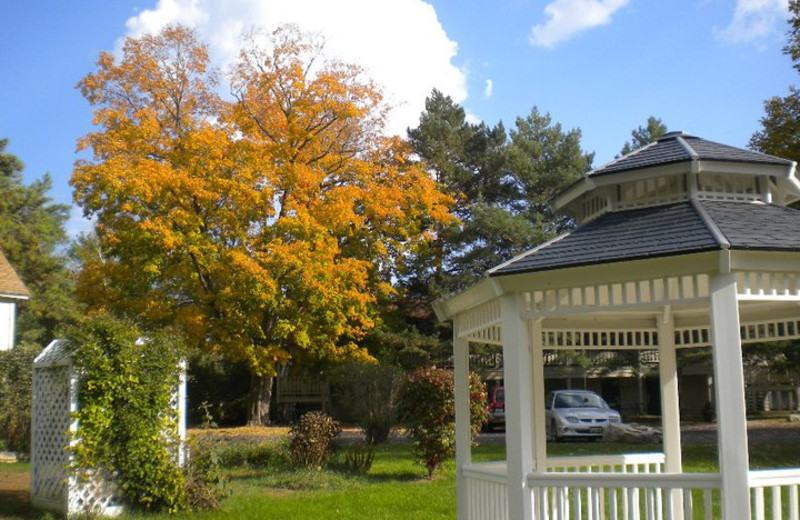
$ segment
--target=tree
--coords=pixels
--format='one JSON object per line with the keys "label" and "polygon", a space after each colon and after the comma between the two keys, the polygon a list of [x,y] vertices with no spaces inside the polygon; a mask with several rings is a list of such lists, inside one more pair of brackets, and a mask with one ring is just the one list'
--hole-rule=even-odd
{"label": "tree", "polygon": [[272,378],[278,365],[324,359],[367,359],[369,354],[356,343],[376,324],[378,298],[390,293],[397,260],[429,241],[436,222],[448,222],[450,198],[442,194],[426,173],[412,164],[406,142],[382,135],[385,113],[379,92],[356,67],[323,59],[319,44],[290,25],[273,32],[269,47],[260,46],[254,35],[243,50],[229,80],[235,101],[223,101],[214,94],[216,76],[209,70],[206,48],[188,28],[168,27],[159,34],[126,40],[119,64],[108,52],[101,55],[96,73],[86,76],[79,86],[94,108],[98,130],[81,139],[81,147],[93,150],[94,159],[78,162],[72,179],[78,203],[96,220],[101,253],[83,266],[79,291],[87,301],[143,317],[151,323],[177,323],[189,340],[233,360],[247,362],[253,376],[250,423],[267,423]]}
{"label": "tree", "polygon": [[21,303],[18,321],[18,340],[41,344],[51,341],[56,325],[70,318],[73,307],[72,298],[72,283],[65,267],[66,259],[58,251],[66,242],[64,224],[69,215],[69,206],[52,202],[48,194],[51,188],[51,177],[47,175],[25,186],[22,174],[25,165],[15,156],[5,152],[8,139],[0,139],[0,249],[14,268],[31,293],[30,301]]}
{"label": "tree", "polygon": [[626,141],[620,153],[622,155],[626,155],[644,146],[657,141],[667,133],[667,128],[661,119],[650,116],[648,118],[646,127],[639,126],[631,132],[632,140]]}
{"label": "tree", "polygon": [[[800,91],[794,86],[790,86],[788,95],[784,97],[774,96],[764,102],[765,116],[760,119],[761,129],[753,134],[748,145],[755,150],[793,160],[800,161]],[[790,0],[789,5],[790,18],[789,20],[790,28],[786,45],[782,52],[792,59],[794,68],[800,73],[800,0]]]}

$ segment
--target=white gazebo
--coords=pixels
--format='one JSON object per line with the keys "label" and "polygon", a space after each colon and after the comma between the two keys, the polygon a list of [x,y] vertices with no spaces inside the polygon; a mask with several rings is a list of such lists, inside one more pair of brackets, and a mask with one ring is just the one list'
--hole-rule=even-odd
{"label": "white gazebo", "polygon": [[[439,301],[434,306],[440,319],[453,321],[456,388],[458,518],[462,520],[599,519],[797,519],[800,469],[751,471],[749,467],[742,354],[742,344],[800,338],[800,212],[786,207],[800,198],[800,187],[794,162],[673,132],[652,144],[590,172],[553,201],[555,209],[571,215],[579,227],[492,269],[478,285]],[[544,399],[544,351],[567,350],[658,350],[663,429],[663,453],[572,458],[547,456]],[[720,473],[684,473],[682,469],[676,349],[712,346]],[[506,462],[471,463],[467,380],[470,343],[502,345],[506,398]]]}

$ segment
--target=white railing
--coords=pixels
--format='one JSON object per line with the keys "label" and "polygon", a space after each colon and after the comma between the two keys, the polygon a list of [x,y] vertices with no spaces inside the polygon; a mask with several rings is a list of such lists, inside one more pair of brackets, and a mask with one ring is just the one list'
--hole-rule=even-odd
{"label": "white railing", "polygon": [[465,517],[459,516],[460,520],[508,520],[508,481],[505,461],[476,464],[468,466],[462,469],[462,474],[464,478],[468,500],[468,509]]}
{"label": "white railing", "polygon": [[748,480],[751,491],[752,520],[800,520],[800,502],[798,491],[800,484],[800,469],[790,469],[764,470],[750,471]]}
{"label": "white railing", "polygon": [[721,481],[719,474],[689,473],[670,474],[660,473],[561,473],[547,472],[530,474],[526,482],[530,488],[534,517],[540,520],[645,520],[666,520],[697,519],[710,520],[718,518],[713,509],[714,495],[718,495]]}
{"label": "white railing", "polygon": [[[660,453],[630,454],[548,458],[546,472],[530,473],[527,478],[534,519],[539,520],[716,520],[720,518],[721,476],[717,473],[663,473],[664,455]],[[800,520],[800,469],[794,469],[756,470],[749,472],[749,486],[751,490],[751,520]],[[508,487],[505,461],[487,463],[473,464],[462,469],[468,500],[467,515],[459,514],[460,520],[508,520]]]}

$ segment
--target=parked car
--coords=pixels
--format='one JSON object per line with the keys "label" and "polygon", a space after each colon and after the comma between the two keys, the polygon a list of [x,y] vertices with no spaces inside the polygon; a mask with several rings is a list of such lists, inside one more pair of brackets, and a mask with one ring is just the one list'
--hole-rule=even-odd
{"label": "parked car", "polygon": [[496,427],[505,427],[505,401],[504,386],[498,386],[491,389],[489,396],[489,414],[488,421],[486,425],[486,430],[489,431]]}
{"label": "parked car", "polygon": [[603,398],[593,392],[584,390],[559,390],[549,393],[546,399],[546,425],[548,439],[558,441],[567,438],[586,438],[594,440],[601,438],[608,424],[621,422],[620,414],[609,406]]}

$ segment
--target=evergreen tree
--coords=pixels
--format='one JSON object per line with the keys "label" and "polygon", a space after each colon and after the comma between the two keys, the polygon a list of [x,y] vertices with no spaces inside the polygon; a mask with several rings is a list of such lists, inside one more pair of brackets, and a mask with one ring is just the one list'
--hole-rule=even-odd
{"label": "evergreen tree", "polygon": [[71,281],[65,266],[65,258],[60,252],[66,242],[64,224],[69,214],[69,206],[52,202],[48,194],[51,188],[51,180],[48,174],[26,186],[22,174],[24,165],[16,156],[6,153],[7,139],[0,139],[0,249],[14,268],[31,293],[30,301],[20,303],[17,324],[17,341],[28,341],[43,345],[51,340],[56,326],[70,317],[73,310]]}
{"label": "evergreen tree", "polygon": [[648,118],[646,127],[639,126],[631,132],[632,140],[626,141],[620,153],[622,155],[626,155],[650,143],[655,142],[667,133],[667,128],[661,119],[650,116]]}

